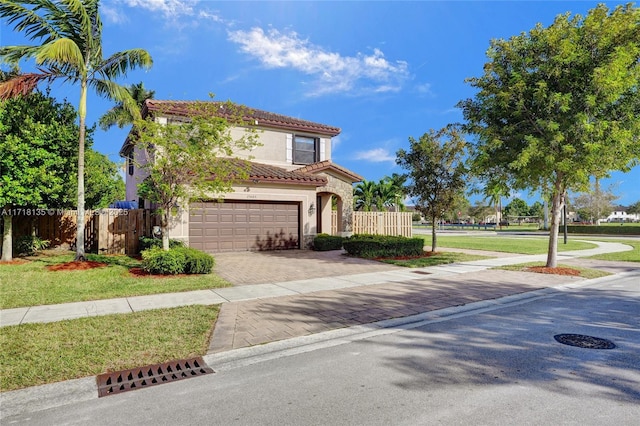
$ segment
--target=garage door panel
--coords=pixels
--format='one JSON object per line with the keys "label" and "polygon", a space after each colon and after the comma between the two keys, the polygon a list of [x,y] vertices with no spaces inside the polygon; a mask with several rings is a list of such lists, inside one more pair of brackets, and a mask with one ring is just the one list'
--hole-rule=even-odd
{"label": "garage door panel", "polygon": [[255,202],[247,203],[231,201],[222,203],[214,202],[200,202],[191,204],[189,228],[190,245],[195,248],[209,252],[257,250],[269,250],[293,248],[299,248],[299,203],[266,203]]}

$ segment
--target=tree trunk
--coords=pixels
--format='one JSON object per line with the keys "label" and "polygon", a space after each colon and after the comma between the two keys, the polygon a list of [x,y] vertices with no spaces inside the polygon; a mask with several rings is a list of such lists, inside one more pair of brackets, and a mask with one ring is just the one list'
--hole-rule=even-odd
{"label": "tree trunk", "polygon": [[557,267],[557,248],[559,227],[562,209],[564,202],[563,191],[561,191],[557,183],[552,198],[551,219],[551,223],[549,231],[549,240],[548,253],[546,267]]}
{"label": "tree trunk", "polygon": [[4,227],[3,229],[2,248],[1,252],[0,261],[7,261],[7,262],[12,260],[12,216],[8,214],[3,216],[3,223]]}
{"label": "tree trunk", "polygon": [[169,233],[168,231],[170,220],[171,209],[165,208],[162,213],[161,227],[162,229],[162,246],[163,250],[168,251],[169,249]]}
{"label": "tree trunk", "polygon": [[434,216],[432,216],[432,237],[431,252],[435,252],[436,251],[437,243],[437,236],[436,232],[437,222],[436,224],[437,219],[434,214]]}
{"label": "tree trunk", "polygon": [[87,83],[84,79],[81,84],[81,93],[79,107],[79,136],[78,159],[77,194],[78,192],[77,219],[76,248],[76,252],[75,261],[85,261],[85,241],[84,237],[85,229],[85,196],[84,173],[84,154],[85,152],[86,114]]}

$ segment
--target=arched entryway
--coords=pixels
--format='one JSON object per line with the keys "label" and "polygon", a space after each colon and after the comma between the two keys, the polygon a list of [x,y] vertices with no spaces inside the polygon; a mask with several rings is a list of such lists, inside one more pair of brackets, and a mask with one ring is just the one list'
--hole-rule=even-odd
{"label": "arched entryway", "polygon": [[326,192],[317,193],[316,204],[317,208],[316,221],[316,225],[317,233],[323,233],[331,235],[340,235],[345,231],[344,210],[343,199],[337,194]]}

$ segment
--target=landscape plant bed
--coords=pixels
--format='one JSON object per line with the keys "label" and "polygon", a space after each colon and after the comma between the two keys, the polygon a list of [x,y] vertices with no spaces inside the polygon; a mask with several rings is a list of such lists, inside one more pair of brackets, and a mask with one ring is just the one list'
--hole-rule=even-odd
{"label": "landscape plant bed", "polygon": [[537,273],[551,274],[569,276],[574,276],[589,279],[598,278],[610,275],[610,273],[596,269],[579,267],[566,265],[558,265],[552,268],[546,267],[544,262],[530,262],[521,264],[509,265],[493,268],[495,269],[515,271]]}
{"label": "landscape plant bed", "polygon": [[109,266],[105,263],[86,260],[88,261],[73,261],[64,263],[49,265],[46,266],[47,270],[52,271],[82,270],[87,270],[97,268],[105,267]]}
{"label": "landscape plant bed", "polygon": [[374,260],[385,263],[393,264],[399,266],[415,268],[421,267],[434,266],[445,264],[486,259],[490,257],[485,256],[451,252],[436,252],[426,251],[418,256],[406,256],[384,257],[375,258]]}
{"label": "landscape plant bed", "polygon": [[212,328],[218,315],[219,306],[194,305],[176,308],[152,310],[125,314],[117,314],[85,318],[42,324],[26,324],[15,326],[2,327],[0,335],[0,363],[2,370],[0,389],[4,391],[89,376],[202,355],[207,351]]}
{"label": "landscape plant bed", "polygon": [[[74,260],[74,253],[70,252],[63,253],[48,251],[16,264],[0,264],[0,308],[3,309],[125,297],[228,287],[232,284],[215,274],[197,275],[174,275],[166,279],[150,279],[148,275],[144,276],[130,274],[131,268],[141,268],[140,260],[125,256],[111,256],[88,254],[88,265],[101,265],[87,269],[80,265],[68,266]],[[59,268],[63,270],[50,270]]]}

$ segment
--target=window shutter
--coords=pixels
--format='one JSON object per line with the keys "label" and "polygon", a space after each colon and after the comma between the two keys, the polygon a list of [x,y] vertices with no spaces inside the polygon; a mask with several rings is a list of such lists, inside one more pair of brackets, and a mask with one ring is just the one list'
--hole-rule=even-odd
{"label": "window shutter", "polygon": [[326,157],[325,151],[325,147],[327,142],[327,139],[323,138],[320,138],[320,144],[319,142],[320,148],[319,157],[319,161],[325,161]]}
{"label": "window shutter", "polygon": [[292,164],[293,160],[293,135],[291,134],[287,134],[286,137],[286,162]]}

